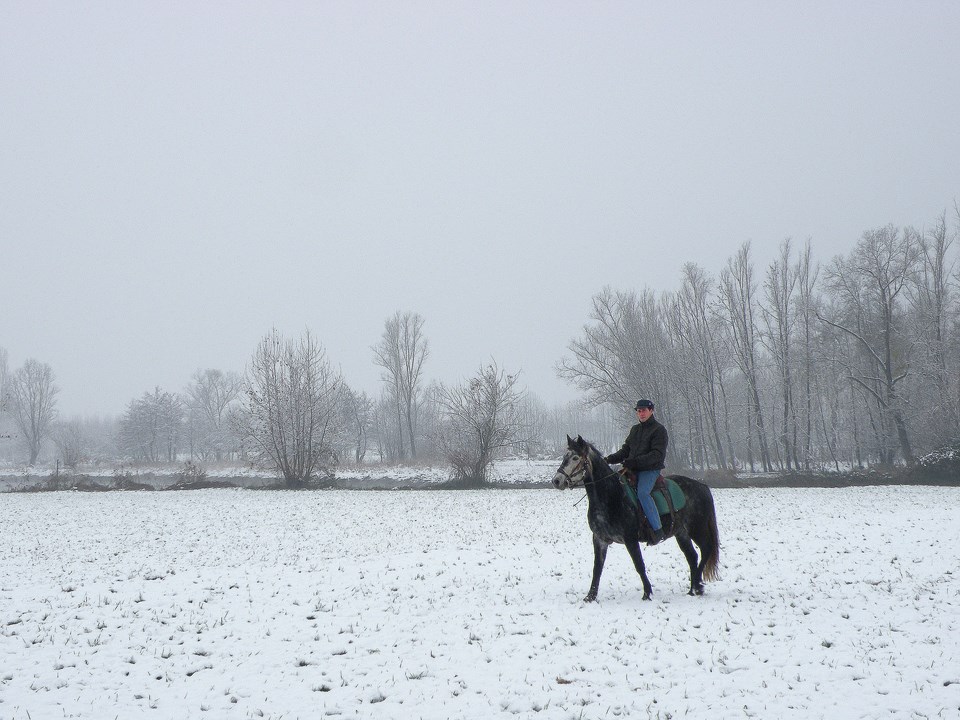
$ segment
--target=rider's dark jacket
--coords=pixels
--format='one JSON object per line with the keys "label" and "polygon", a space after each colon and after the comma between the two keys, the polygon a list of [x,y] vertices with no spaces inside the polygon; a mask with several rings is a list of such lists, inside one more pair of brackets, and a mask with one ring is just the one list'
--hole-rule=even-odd
{"label": "rider's dark jacket", "polygon": [[667,429],[652,416],[646,422],[638,423],[632,427],[621,449],[605,458],[609,464],[620,463],[625,467],[636,472],[651,470],[659,470],[664,468],[668,441]]}

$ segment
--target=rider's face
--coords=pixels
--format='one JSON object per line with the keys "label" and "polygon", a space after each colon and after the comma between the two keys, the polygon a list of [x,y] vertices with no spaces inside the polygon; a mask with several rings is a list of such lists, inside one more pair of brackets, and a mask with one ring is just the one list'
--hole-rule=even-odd
{"label": "rider's face", "polygon": [[638,419],[643,422],[650,418],[653,413],[653,408],[638,408],[636,411]]}

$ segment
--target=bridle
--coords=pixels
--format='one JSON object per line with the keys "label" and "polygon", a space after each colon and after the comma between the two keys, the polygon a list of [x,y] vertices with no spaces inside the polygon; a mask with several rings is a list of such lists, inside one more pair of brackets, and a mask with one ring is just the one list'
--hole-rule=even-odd
{"label": "bridle", "polygon": [[557,470],[557,473],[565,477],[568,481],[570,487],[576,487],[577,483],[573,478],[582,474],[583,478],[580,484],[585,487],[589,485],[595,484],[620,474],[614,470],[600,478],[593,478],[592,463],[588,462],[589,454],[589,449],[586,455],[580,456],[578,463],[569,474],[562,467]]}
{"label": "bridle", "polygon": [[586,476],[589,470],[589,465],[585,456],[580,456],[578,463],[569,475],[562,467],[557,470],[557,473],[565,477],[568,481],[570,487],[576,487],[577,485],[573,477],[580,474],[584,475],[583,485],[586,485]]}

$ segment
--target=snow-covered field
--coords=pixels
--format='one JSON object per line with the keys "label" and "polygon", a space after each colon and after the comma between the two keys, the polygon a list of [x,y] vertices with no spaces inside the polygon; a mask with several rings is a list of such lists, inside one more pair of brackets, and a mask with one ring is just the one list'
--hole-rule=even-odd
{"label": "snow-covered field", "polygon": [[543,490],[355,492],[274,492],[219,490],[172,493],[55,493],[0,496],[0,718],[531,718],[958,718],[960,713],[960,489],[883,487],[834,490],[716,490],[722,546],[722,578],[701,597],[687,597],[687,566],[674,542],[645,551],[655,600],[642,603],[639,580],[621,546],[612,547],[596,604],[584,604],[592,557],[581,495]]}

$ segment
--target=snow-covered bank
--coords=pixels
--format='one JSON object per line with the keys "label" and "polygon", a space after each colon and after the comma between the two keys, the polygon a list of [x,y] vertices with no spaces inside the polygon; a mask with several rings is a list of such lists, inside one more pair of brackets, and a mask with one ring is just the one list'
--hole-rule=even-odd
{"label": "snow-covered bank", "polygon": [[[168,464],[157,466],[123,466],[92,468],[81,468],[74,473],[52,468],[38,468],[0,469],[0,492],[54,487],[58,489],[112,489],[122,485],[145,489],[168,489],[195,482],[196,475],[184,472],[184,465]],[[369,464],[358,466],[345,465],[337,468],[329,483],[345,489],[439,488],[451,479],[451,470],[447,465],[391,464]],[[512,458],[496,462],[491,468],[489,483],[496,486],[525,487],[546,486],[558,466],[558,459],[532,460]],[[275,485],[279,482],[276,474],[239,465],[215,465],[193,466],[203,472],[203,483],[221,484],[249,488],[261,488]]]}
{"label": "snow-covered bank", "polygon": [[579,494],[541,491],[253,493],[230,489],[184,493],[36,494],[0,496],[0,717],[10,720],[73,717],[471,718],[728,717],[956,717],[960,710],[960,584],[957,576],[960,490],[927,487],[824,490],[718,490],[716,496],[722,543],[722,578],[701,598],[687,597],[686,563],[673,542],[645,551],[655,601],[644,604],[639,581],[622,547],[611,548],[597,604],[583,604],[591,563],[590,539]]}

